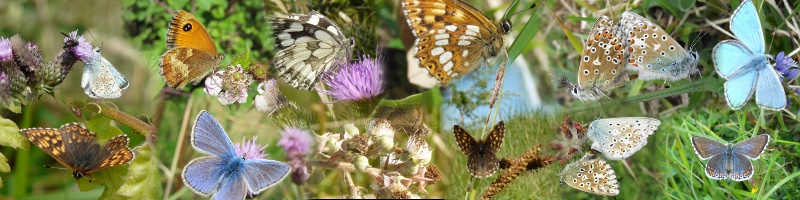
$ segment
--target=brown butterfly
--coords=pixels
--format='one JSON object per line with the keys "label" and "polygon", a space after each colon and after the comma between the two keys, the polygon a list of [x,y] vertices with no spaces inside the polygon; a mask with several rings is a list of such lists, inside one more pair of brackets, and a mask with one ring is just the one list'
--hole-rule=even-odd
{"label": "brown butterfly", "polygon": [[218,53],[214,42],[205,28],[192,14],[181,10],[174,15],[170,22],[170,27],[167,36],[167,51],[161,57],[159,65],[162,77],[169,87],[180,89],[190,82],[196,84],[214,70],[218,67],[219,63],[225,56]]}
{"label": "brown butterfly", "polygon": [[498,170],[500,165],[496,154],[497,154],[502,144],[504,138],[505,130],[504,122],[500,121],[493,128],[484,140],[477,140],[461,127],[457,125],[454,125],[453,133],[454,133],[456,142],[462,151],[467,157],[467,166],[469,173],[478,178],[485,178],[490,176]]}

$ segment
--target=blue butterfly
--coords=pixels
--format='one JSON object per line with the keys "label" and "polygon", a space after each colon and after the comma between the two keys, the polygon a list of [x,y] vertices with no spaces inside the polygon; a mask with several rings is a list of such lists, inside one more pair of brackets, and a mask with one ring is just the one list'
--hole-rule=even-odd
{"label": "blue butterfly", "polygon": [[81,81],[81,85],[87,95],[92,98],[101,98],[105,99],[110,98],[117,98],[121,96],[121,91],[129,86],[128,80],[106,59],[100,55],[100,48],[95,47],[93,56],[85,63],[84,70]]}
{"label": "blue butterfly", "polygon": [[233,144],[217,120],[206,111],[201,111],[195,122],[191,136],[191,143],[194,149],[205,154],[212,155],[194,159],[185,166],[181,175],[184,183],[196,193],[203,196],[213,195],[213,199],[244,199],[248,193],[255,194],[267,189],[283,180],[292,168],[288,165],[278,161],[262,159],[246,159],[236,155]]}
{"label": "blue butterfly", "polygon": [[708,177],[716,180],[731,179],[735,181],[744,181],[749,179],[754,175],[754,170],[750,160],[757,160],[765,150],[770,138],[769,134],[761,134],[735,144],[724,144],[712,139],[700,136],[695,136],[690,138],[696,154],[703,160],[711,159],[706,163],[705,172]]}
{"label": "blue butterfly", "polygon": [[713,50],[713,60],[716,67],[716,73],[728,81],[725,84],[725,95],[728,105],[733,109],[740,109],[750,98],[755,91],[756,104],[763,108],[774,110],[783,109],[787,103],[787,99],[781,81],[780,75],[773,69],[768,60],[769,55],[765,54],[765,45],[760,21],[755,7],[750,0],[746,0],[737,9],[732,16],[730,22],[730,29],[739,40],[726,40],[719,43]]}

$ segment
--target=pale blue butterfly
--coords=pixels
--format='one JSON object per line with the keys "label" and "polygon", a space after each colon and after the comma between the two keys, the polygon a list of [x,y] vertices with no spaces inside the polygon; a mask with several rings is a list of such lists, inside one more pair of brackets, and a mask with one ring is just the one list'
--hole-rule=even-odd
{"label": "pale blue butterfly", "polygon": [[105,99],[110,98],[117,98],[121,96],[121,91],[129,86],[128,81],[109,61],[101,56],[100,48],[96,47],[92,56],[85,64],[81,81],[81,85],[87,95],[92,98],[101,98]]}
{"label": "pale blue butterfly", "polygon": [[726,40],[719,43],[713,50],[713,60],[716,67],[716,72],[723,78],[729,81],[725,82],[725,95],[728,105],[733,109],[740,109],[751,97],[755,91],[756,102],[760,107],[773,110],[783,109],[787,103],[787,99],[781,83],[780,75],[773,69],[768,60],[769,55],[765,54],[765,45],[760,21],[755,7],[750,0],[746,0],[739,6],[730,19],[730,29],[738,40]]}
{"label": "pale blue butterfly", "polygon": [[637,14],[630,12],[624,12],[618,26],[626,46],[624,51],[627,59],[626,69],[633,71],[637,71],[640,80],[649,80],[662,79],[666,81],[674,81],[687,78],[691,72],[698,72],[697,67],[698,55],[696,51],[687,51],[683,48],[659,26],[649,21],[645,18]]}
{"label": "pale blue butterfly", "polygon": [[724,144],[712,139],[700,136],[695,136],[690,138],[696,154],[703,160],[711,159],[706,164],[705,173],[709,178],[717,180],[730,179],[737,181],[742,181],[750,179],[754,175],[754,170],[750,160],[756,160],[763,154],[770,139],[770,135],[762,134],[734,144]]}
{"label": "pale blue butterfly", "polygon": [[237,156],[231,141],[217,120],[206,111],[201,111],[195,122],[191,136],[191,143],[194,149],[205,154],[212,155],[194,159],[185,166],[181,175],[184,183],[196,193],[203,196],[213,195],[213,199],[244,199],[248,193],[256,194],[267,189],[283,180],[292,168],[288,165],[278,161],[262,159],[245,159],[241,156]]}
{"label": "pale blue butterfly", "polygon": [[600,152],[607,158],[613,160],[620,160],[629,157],[642,148],[647,144],[647,138],[657,130],[661,122],[657,119],[641,117],[623,117],[619,118],[598,119],[590,123],[587,133],[588,138],[593,142],[591,148]]}

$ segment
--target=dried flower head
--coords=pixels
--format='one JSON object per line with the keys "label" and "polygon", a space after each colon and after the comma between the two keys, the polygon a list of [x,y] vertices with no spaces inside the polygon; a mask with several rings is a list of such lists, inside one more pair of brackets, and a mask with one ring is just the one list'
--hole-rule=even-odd
{"label": "dried flower head", "polygon": [[371,136],[376,138],[381,137],[388,137],[393,138],[395,133],[395,131],[392,127],[391,123],[387,119],[383,118],[377,118],[370,120],[366,128],[368,130],[366,130]]}
{"label": "dried flower head", "polygon": [[5,72],[0,72],[0,106],[5,106],[7,102],[11,101],[11,85],[7,75],[6,76]]}
{"label": "dried flower head", "polygon": [[345,64],[340,68],[338,72],[323,75],[322,79],[326,84],[330,86],[329,90],[323,92],[334,97],[338,101],[361,101],[370,99],[375,97],[383,92],[383,78],[381,58],[372,59],[367,55],[363,55],[360,60],[352,63]]}
{"label": "dried flower head", "polygon": [[413,162],[417,164],[429,164],[432,156],[432,151],[427,142],[425,141],[424,134],[411,134],[406,145],[406,151],[408,151]]}

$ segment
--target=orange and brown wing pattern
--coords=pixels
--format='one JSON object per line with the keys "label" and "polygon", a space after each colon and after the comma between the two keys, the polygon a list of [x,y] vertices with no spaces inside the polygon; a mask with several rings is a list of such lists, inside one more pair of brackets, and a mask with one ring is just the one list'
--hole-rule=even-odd
{"label": "orange and brown wing pattern", "polygon": [[578,79],[580,87],[589,88],[597,88],[601,90],[607,90],[619,87],[629,81],[629,77],[626,68],[625,70],[623,43],[618,34],[616,26],[612,20],[605,16],[602,16],[596,21],[591,30],[585,46],[583,50],[580,62]]}
{"label": "orange and brown wing pattern", "polygon": [[66,151],[63,142],[62,136],[59,130],[51,128],[29,128],[27,129],[20,130],[20,133],[24,135],[29,141],[41,149],[55,159],[60,163],[65,166],[70,167],[70,163],[64,158]]}
{"label": "orange and brown wing pattern", "polygon": [[503,121],[498,122],[494,127],[487,137],[482,141],[480,142],[487,146],[489,150],[493,151],[493,153],[497,153],[499,150],[501,146],[504,139],[505,126]]}
{"label": "orange and brown wing pattern", "polygon": [[457,125],[454,125],[454,129],[453,131],[455,138],[456,141],[462,152],[466,155],[468,155],[477,148],[478,143],[477,142],[468,132],[461,127]]}
{"label": "orange and brown wing pattern", "polygon": [[213,55],[217,55],[218,53],[214,42],[207,30],[193,15],[188,12],[181,10],[176,13],[171,20],[169,26],[169,31],[167,37],[167,49],[178,48],[191,48],[206,51]]}
{"label": "orange and brown wing pattern", "polygon": [[128,148],[129,138],[125,135],[121,135],[111,139],[107,141],[102,151],[106,151],[99,154],[102,155],[106,155],[106,157],[98,164],[94,167],[90,169],[87,173],[90,173],[129,162],[135,157],[132,151]]}
{"label": "orange and brown wing pattern", "polygon": [[180,89],[189,83],[196,84],[206,76],[218,67],[219,63],[224,57],[218,53],[214,42],[205,28],[193,15],[185,11],[180,11],[175,14],[170,22],[169,30],[166,41],[168,49],[161,57],[159,62],[160,72],[164,80],[169,87]]}

